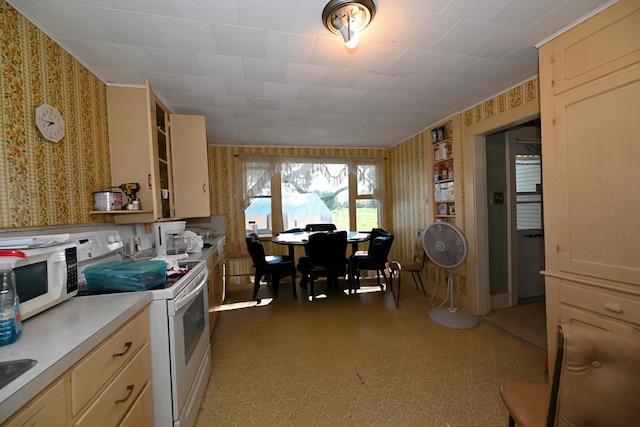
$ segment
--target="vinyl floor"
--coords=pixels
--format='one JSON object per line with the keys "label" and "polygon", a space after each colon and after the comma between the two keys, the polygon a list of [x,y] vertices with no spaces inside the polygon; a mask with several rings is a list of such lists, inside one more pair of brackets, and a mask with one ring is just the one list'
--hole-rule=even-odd
{"label": "vinyl floor", "polygon": [[[262,285],[259,296],[265,305],[219,312],[212,337],[212,372],[196,426],[466,426],[491,427],[507,425],[508,416],[499,396],[499,386],[506,378],[545,383],[544,354],[525,343],[483,322],[472,330],[455,330],[437,324],[428,318],[429,300],[410,283],[403,284],[401,306],[396,309],[391,292],[373,292],[348,295],[337,290],[328,291],[322,282],[318,282],[317,293],[325,296],[310,302],[300,287],[297,300],[291,296],[291,282],[283,281],[278,299],[269,302],[270,289]],[[251,284],[229,284],[226,301],[248,301],[251,296]]]}

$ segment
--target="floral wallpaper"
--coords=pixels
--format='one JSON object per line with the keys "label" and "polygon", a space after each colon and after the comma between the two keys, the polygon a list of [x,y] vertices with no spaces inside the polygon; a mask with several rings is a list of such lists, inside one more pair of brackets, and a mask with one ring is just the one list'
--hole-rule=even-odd
{"label": "floral wallpaper", "polygon": [[[92,217],[88,214],[93,205],[93,191],[106,189],[111,185],[106,106],[106,86],[101,81],[33,24],[4,1],[0,0],[0,122],[3,126],[0,137],[0,228],[9,228],[76,224],[92,222],[111,221],[106,215]],[[53,143],[45,140],[34,125],[35,108],[44,102],[58,108],[65,121],[65,136],[59,143]]]}

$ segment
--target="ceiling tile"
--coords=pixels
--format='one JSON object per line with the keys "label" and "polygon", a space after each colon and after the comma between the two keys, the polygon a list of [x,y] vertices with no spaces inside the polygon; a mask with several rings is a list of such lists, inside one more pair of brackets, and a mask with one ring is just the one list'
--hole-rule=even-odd
{"label": "ceiling tile", "polygon": [[152,16],[151,19],[162,38],[164,46],[170,49],[204,53],[216,53],[216,46],[211,25],[207,22],[159,16]]}
{"label": "ceiling tile", "polygon": [[269,99],[288,100],[296,99],[298,94],[299,89],[298,85],[280,83],[268,82],[264,82],[264,94],[265,98]]}
{"label": "ceiling tile", "polygon": [[207,76],[225,78],[237,78],[240,76],[244,75],[243,63],[241,58],[234,56],[196,53],[196,55],[201,71]]}
{"label": "ceiling tile", "polygon": [[177,11],[177,16],[183,18],[193,20],[201,20],[209,22],[234,25],[238,25],[238,16],[236,4],[234,2],[226,0],[174,0],[175,7]]}
{"label": "ceiling tile", "polygon": [[226,78],[225,81],[227,87],[227,91],[228,95],[245,97],[264,98],[264,82],[243,80],[239,78],[234,79],[232,78]]}
{"label": "ceiling tile", "polygon": [[212,24],[217,47],[218,53],[225,55],[263,59],[266,58],[266,30],[262,29],[250,28],[232,25]]}
{"label": "ceiling tile", "polygon": [[207,134],[210,144],[366,147],[391,147],[438,122],[535,75],[538,69],[536,44],[610,1],[600,0],[376,0],[377,15],[361,35],[361,43],[356,49],[347,49],[339,36],[328,31],[321,21],[322,10],[329,0],[7,0],[103,81],[140,86],[149,77],[156,93],[172,111],[207,116]]}
{"label": "ceiling tile", "polygon": [[293,0],[263,1],[259,2],[254,0],[236,0],[238,11],[239,25],[254,28],[272,29],[287,32],[295,32],[295,19],[297,15],[297,9],[299,1]]}
{"label": "ceiling tile", "polygon": [[143,48],[149,58],[153,63],[157,72],[166,73],[177,73],[197,75],[201,75],[202,72],[196,55],[190,52],[164,49],[147,48]]}
{"label": "ceiling tile", "polygon": [[442,14],[455,17],[472,19],[482,21],[486,20],[493,15],[510,0],[451,0],[442,11]]}
{"label": "ceiling tile", "polygon": [[265,82],[283,82],[285,78],[287,68],[285,63],[277,61],[249,58],[243,58],[244,78],[248,80],[257,80]]}
{"label": "ceiling tile", "polygon": [[306,64],[310,58],[316,41],[316,37],[273,31],[267,31],[267,43],[266,47],[267,57],[273,60],[288,63],[292,62]]}
{"label": "ceiling tile", "polygon": [[119,10],[98,8],[85,8],[87,13],[95,23],[108,38],[109,42],[120,44],[133,44],[145,47],[166,48],[164,41],[150,16],[144,13],[123,11]]}
{"label": "ceiling tile", "polygon": [[499,31],[501,27],[495,24],[487,23],[465,19],[461,19],[451,28],[435,43],[431,46],[431,50],[439,52],[458,54],[467,54],[473,48]]}

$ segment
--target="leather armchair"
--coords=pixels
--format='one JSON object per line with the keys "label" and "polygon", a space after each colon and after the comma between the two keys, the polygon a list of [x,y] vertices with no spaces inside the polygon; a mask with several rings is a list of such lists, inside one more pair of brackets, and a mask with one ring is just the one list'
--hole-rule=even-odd
{"label": "leather armchair", "polygon": [[509,381],[504,382],[500,389],[501,396],[509,412],[509,426],[540,426],[572,427],[579,426],[604,427],[612,426],[621,427],[639,426],[640,421],[640,335],[607,331],[599,328],[581,324],[566,324],[558,326],[558,348],[552,385]]}

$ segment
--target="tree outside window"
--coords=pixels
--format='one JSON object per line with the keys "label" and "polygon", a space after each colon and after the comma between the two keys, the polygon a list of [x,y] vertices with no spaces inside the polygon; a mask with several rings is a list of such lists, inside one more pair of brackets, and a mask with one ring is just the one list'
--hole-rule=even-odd
{"label": "tree outside window", "polygon": [[[324,223],[334,223],[339,230],[369,230],[381,224],[378,195],[379,189],[380,165],[375,162],[363,164],[337,160],[307,161],[298,158],[289,160],[275,159],[269,163],[257,161],[248,161],[244,168],[245,172],[246,194],[245,224],[250,233],[249,221],[256,221],[260,235],[271,235],[283,230],[298,228],[304,229],[307,224]],[[277,187],[280,191],[272,192],[272,185]],[[281,219],[282,223],[277,225],[272,223]],[[273,211],[282,215],[272,215]]]}

